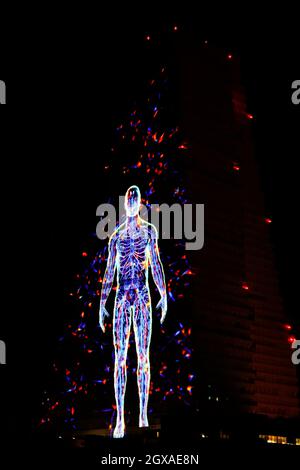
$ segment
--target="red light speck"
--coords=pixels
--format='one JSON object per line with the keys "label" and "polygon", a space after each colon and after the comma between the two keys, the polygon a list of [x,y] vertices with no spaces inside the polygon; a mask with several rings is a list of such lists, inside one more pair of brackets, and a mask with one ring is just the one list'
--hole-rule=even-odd
{"label": "red light speck", "polygon": [[87,252],[82,252],[82,257],[87,257],[88,256]]}
{"label": "red light speck", "polygon": [[254,118],[255,117],[251,114],[247,114],[247,118],[250,120],[253,120]]}
{"label": "red light speck", "polygon": [[272,223],[272,219],[270,218],[265,218],[265,223],[267,224],[271,224]]}
{"label": "red light speck", "polygon": [[228,60],[231,60],[233,56],[231,55],[233,54],[228,54],[227,56]]}
{"label": "red light speck", "polygon": [[292,328],[293,327],[289,324],[285,324],[283,325],[286,330],[291,330]]}
{"label": "red light speck", "polygon": [[249,287],[247,283],[245,282],[243,282],[242,285],[242,289],[247,290],[248,292],[249,288]]}

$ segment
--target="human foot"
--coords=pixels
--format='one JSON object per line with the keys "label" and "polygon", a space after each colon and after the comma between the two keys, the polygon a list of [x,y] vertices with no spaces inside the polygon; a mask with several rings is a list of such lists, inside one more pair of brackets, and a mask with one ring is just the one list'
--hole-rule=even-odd
{"label": "human foot", "polygon": [[139,427],[148,427],[149,425],[147,416],[140,416],[139,421]]}
{"label": "human foot", "polygon": [[117,420],[116,426],[113,433],[113,437],[116,438],[122,438],[124,437],[124,433],[125,429],[124,422],[120,420],[121,421]]}

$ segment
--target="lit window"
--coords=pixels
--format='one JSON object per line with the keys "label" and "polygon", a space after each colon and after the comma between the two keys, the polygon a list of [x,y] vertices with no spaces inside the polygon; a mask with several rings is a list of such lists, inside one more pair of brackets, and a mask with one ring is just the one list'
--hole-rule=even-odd
{"label": "lit window", "polygon": [[[283,444],[283,445],[287,444],[287,437],[283,436],[265,435],[259,435],[259,439],[261,439],[271,444]],[[300,445],[300,440],[299,438],[299,444],[297,445]]]}
{"label": "lit window", "polygon": [[237,172],[240,171],[240,166],[238,162],[234,161],[235,162],[232,162],[233,167],[232,165],[233,170]]}
{"label": "lit window", "polygon": [[289,336],[288,338],[288,342],[292,345],[296,340],[295,336]]}

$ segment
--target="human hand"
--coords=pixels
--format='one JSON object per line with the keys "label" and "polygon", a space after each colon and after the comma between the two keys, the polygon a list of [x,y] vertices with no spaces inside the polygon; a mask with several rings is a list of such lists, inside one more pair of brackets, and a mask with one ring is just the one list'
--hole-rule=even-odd
{"label": "human hand", "polygon": [[99,318],[99,324],[104,334],[105,332],[105,327],[104,323],[105,317],[109,317],[109,314],[104,305],[100,305]]}
{"label": "human hand", "polygon": [[162,310],[161,318],[160,322],[161,324],[163,323],[166,316],[167,310],[167,295],[165,294],[163,295],[162,295],[160,300],[156,307],[157,309],[161,308]]}

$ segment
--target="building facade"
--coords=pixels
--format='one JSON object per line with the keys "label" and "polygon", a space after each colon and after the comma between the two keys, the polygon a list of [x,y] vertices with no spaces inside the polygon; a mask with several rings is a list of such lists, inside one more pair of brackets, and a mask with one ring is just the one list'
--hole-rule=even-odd
{"label": "building facade", "polygon": [[252,129],[254,117],[248,113],[244,93],[241,86],[238,60],[230,54],[204,43],[202,48],[182,47],[180,57],[183,130],[191,145],[188,167],[189,188],[194,202],[205,204],[205,240],[203,249],[192,256],[195,275],[193,298],[193,322],[199,387],[207,387],[207,400],[230,404],[239,412],[252,413],[274,417],[299,417],[299,386],[295,367],[291,360],[292,352],[285,309],[282,301],[270,237],[270,226],[271,220],[265,212],[264,202],[258,170],[254,154]]}

